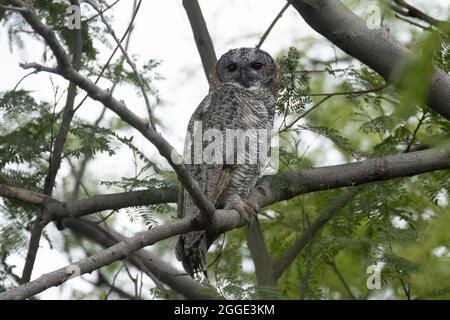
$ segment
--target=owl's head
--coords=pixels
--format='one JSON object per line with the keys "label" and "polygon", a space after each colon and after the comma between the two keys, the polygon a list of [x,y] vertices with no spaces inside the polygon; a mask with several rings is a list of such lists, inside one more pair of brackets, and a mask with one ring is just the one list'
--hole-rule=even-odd
{"label": "owl's head", "polygon": [[260,49],[254,48],[240,48],[233,49],[222,55],[216,64],[211,76],[212,80],[213,86],[217,86],[225,83],[236,84],[246,88],[262,87],[269,88],[276,88],[280,77],[279,70],[276,61],[266,52]]}

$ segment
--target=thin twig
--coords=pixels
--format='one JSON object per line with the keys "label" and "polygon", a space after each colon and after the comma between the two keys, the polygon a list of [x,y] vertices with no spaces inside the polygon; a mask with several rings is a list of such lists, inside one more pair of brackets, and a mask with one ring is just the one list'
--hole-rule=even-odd
{"label": "thin twig", "polygon": [[407,286],[404,282],[402,278],[398,279],[400,280],[401,285],[403,289],[407,300],[411,300],[411,286],[409,282],[408,282]]}
{"label": "thin twig", "polygon": [[311,112],[321,105],[327,100],[332,97],[336,96],[347,95],[361,95],[380,91],[384,89],[389,85],[385,84],[381,86],[374,89],[371,89],[355,91],[338,92],[332,93],[317,93],[305,94],[305,96],[325,96],[325,98],[324,98],[315,105],[305,111],[301,114],[293,121],[279,132],[281,133],[286,131],[299,121],[299,120],[303,118]]}
{"label": "thin twig", "polygon": [[321,105],[326,101],[332,97],[332,95],[329,95],[327,96],[321,100],[316,104],[301,114],[294,120],[288,125],[287,125],[278,133],[282,133],[286,131],[294,125],[300,120],[306,116],[312,111],[314,110]]}
{"label": "thin twig", "polygon": [[355,296],[347,282],[337,267],[336,262],[332,260],[328,262],[329,264],[332,268],[335,273],[338,277],[345,289],[348,293],[350,297],[354,300],[358,300],[356,296]]}
{"label": "thin twig", "polygon": [[118,294],[121,297],[130,300],[134,300],[137,298],[132,295],[121,289],[115,286],[112,286],[102,273],[99,270],[98,274],[98,278],[96,282],[92,282],[86,279],[82,279],[93,285],[98,286],[104,285],[110,288],[113,292]]}
{"label": "thin twig", "polygon": [[[131,59],[119,40],[110,24],[107,21],[103,15],[100,8],[94,3],[92,1],[86,0],[86,2],[92,6],[99,14],[103,22],[107,28],[112,37],[113,37],[126,60],[129,66],[132,68],[133,72],[138,80],[139,86],[141,90],[142,95],[143,95],[149,118],[149,122],[153,129],[156,130],[155,124],[150,103],[145,87],[142,77],[138,71],[136,65]],[[142,0],[138,3],[140,4]]]}
{"label": "thin twig", "polygon": [[37,70],[33,70],[33,71],[27,74],[20,79],[16,84],[12,91],[16,91],[16,90],[22,81],[24,80],[28,77],[34,74],[36,74],[40,71]]}
{"label": "thin twig", "polygon": [[[103,14],[115,6],[120,0],[117,0],[115,1],[104,8],[101,12],[102,15]],[[98,13],[97,13],[92,16],[84,20],[84,22],[88,22],[96,18],[101,14]]]}
{"label": "thin twig", "polygon": [[[309,281],[312,274],[313,256],[312,257],[313,251],[313,244],[311,240],[312,239],[309,239],[307,247],[307,261],[306,270],[301,282],[300,293],[299,298],[300,296],[300,300],[305,300]],[[310,226],[309,218],[307,213],[305,213],[305,221],[308,227]]]}
{"label": "thin twig", "polygon": [[26,9],[25,8],[10,6],[0,4],[0,9],[9,10],[13,11],[22,12],[26,11]]}
{"label": "thin twig", "polygon": [[[79,169],[75,175],[75,183],[72,194],[72,200],[78,199],[80,190],[80,186],[84,188],[82,181],[88,163],[91,158],[91,153],[86,153],[80,165]],[[131,18],[125,33],[119,42],[123,42],[124,36],[126,37],[125,46],[125,51],[128,51],[129,46],[132,32],[134,28],[133,29],[133,24],[135,19],[138,7],[138,4],[136,0],[134,0],[133,8]],[[93,129],[87,138],[86,146],[89,147],[92,143],[95,136],[95,129],[98,128],[106,113],[107,108],[104,105],[102,111],[99,116],[96,120],[93,125]],[[113,94],[119,82],[118,78],[109,90],[110,93]],[[119,65],[122,66],[125,59],[123,55],[119,61]],[[118,45],[115,47],[118,48]]]}
{"label": "thin twig", "polygon": [[426,111],[424,111],[422,117],[420,118],[418,123],[407,146],[405,150],[405,152],[409,152],[414,143],[416,139],[417,134],[419,130],[422,125],[428,114]]}
{"label": "thin twig", "polygon": [[450,24],[448,22],[439,20],[432,17],[403,0],[393,0],[396,5],[391,3],[391,8],[400,15],[407,16],[421,20],[438,29],[444,31],[443,26],[449,26]]}
{"label": "thin twig", "polygon": [[106,294],[104,298],[104,300],[108,300],[109,295],[112,293],[113,289],[115,286],[115,282],[119,274],[124,267],[126,262],[124,260],[121,265],[117,271],[116,272],[113,278],[112,282],[110,286],[110,289]]}
{"label": "thin twig", "polygon": [[272,30],[275,25],[282,16],[286,10],[287,10],[291,3],[287,2],[280,11],[271,23],[267,29],[261,37],[259,41],[255,47],[259,49],[262,45]]}
{"label": "thin twig", "polygon": [[412,25],[420,28],[420,29],[428,31],[431,30],[431,27],[424,26],[411,20],[404,17],[396,13],[397,14],[394,14],[395,17]]}
{"label": "thin twig", "polygon": [[[126,39],[128,34],[132,31],[134,21],[140,8],[141,1],[140,0],[134,11],[133,17],[132,18],[120,40],[120,44],[121,43]],[[94,84],[98,84],[99,81],[111,62],[115,54],[119,48],[118,44],[116,46],[103,66],[95,81],[94,80]],[[83,104],[89,96],[86,92],[86,94],[80,102],[75,109],[76,112]]]}

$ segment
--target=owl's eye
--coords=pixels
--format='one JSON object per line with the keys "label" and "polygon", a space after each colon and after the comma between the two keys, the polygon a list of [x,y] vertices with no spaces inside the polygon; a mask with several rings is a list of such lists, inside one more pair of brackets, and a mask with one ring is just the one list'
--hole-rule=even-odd
{"label": "owl's eye", "polygon": [[225,68],[226,68],[228,72],[233,72],[237,70],[237,65],[234,63],[230,63],[232,64],[228,64]]}
{"label": "owl's eye", "polygon": [[263,64],[258,62],[254,62],[250,65],[252,69],[256,70],[260,70],[263,66]]}

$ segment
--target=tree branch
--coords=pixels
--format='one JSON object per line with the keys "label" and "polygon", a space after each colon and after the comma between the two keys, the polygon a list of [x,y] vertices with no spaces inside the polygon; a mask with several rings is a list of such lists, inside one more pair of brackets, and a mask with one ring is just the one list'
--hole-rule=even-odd
{"label": "tree branch", "polygon": [[[267,206],[277,202],[290,199],[299,195],[312,192],[344,187],[360,185],[367,183],[387,180],[401,177],[405,177],[433,171],[450,169],[450,149],[434,148],[430,149],[365,160],[346,164],[307,169],[290,172],[283,172],[273,176],[267,176],[260,179],[255,187],[249,194],[249,198],[261,207]],[[115,210],[128,207],[149,205],[163,203],[174,203],[177,199],[177,187],[157,188],[121,193],[98,195],[86,199],[66,202],[60,202],[54,199],[48,199],[45,195],[22,189],[27,195],[19,196],[0,185],[0,196],[12,198],[39,205],[46,201],[44,211],[46,220],[61,219],[65,217],[77,217],[106,210]],[[30,201],[26,200],[30,195],[34,195]]]}
{"label": "tree branch", "polygon": [[351,298],[351,299],[356,300],[358,300],[356,296],[355,296],[347,282],[337,267],[336,263],[333,260],[329,262],[329,264],[332,268],[335,273],[338,277],[340,281]]}
{"label": "tree branch", "polygon": [[162,136],[126,107],[124,102],[116,100],[110,93],[100,88],[91,81],[72,68],[65,51],[50,28],[41,22],[32,9],[26,7],[20,0],[7,0],[12,3],[28,9],[21,13],[24,18],[37,33],[42,36],[54,54],[58,64],[57,70],[60,75],[69,80],[87,92],[91,98],[102,103],[105,106],[114,112],[124,121],[136,129],[156,147],[161,155],[165,158],[175,171],[177,173],[178,179],[191,196],[195,204],[200,210],[202,214],[200,218],[200,222],[208,224],[215,210],[211,202],[204,196],[199,187],[197,182],[190,176],[184,165],[180,164],[182,158],[176,151]]}
{"label": "tree branch", "polygon": [[290,5],[290,3],[286,3],[274,19],[271,23],[268,28],[261,37],[259,41],[255,47],[257,48],[261,48],[262,45],[272,30],[275,25],[282,16],[286,10],[287,10]]}
{"label": "tree branch", "polygon": [[301,194],[317,191],[344,187],[361,185],[366,183],[416,175],[437,170],[450,169],[450,149],[444,149],[436,148],[431,149],[359,161],[357,162],[333,166],[328,166],[278,174],[274,176],[269,176],[260,180],[257,185],[250,193],[249,198],[262,207],[281,201],[286,200]]}
{"label": "tree branch", "polygon": [[[43,275],[37,279],[1,293],[0,294],[0,300],[25,299],[41,292],[51,287],[60,285],[69,280],[75,270],[79,271],[79,275],[91,272],[118,260],[122,260],[137,251],[145,247],[173,236],[193,231],[199,230],[203,227],[196,221],[196,217],[189,217],[168,222],[162,225],[123,240],[103,251],[65,267]],[[221,233],[238,227],[242,227],[245,223],[235,210],[217,210],[212,217],[212,226],[214,226],[214,231]]]}
{"label": "tree branch", "polygon": [[[274,177],[266,178],[252,191],[251,195],[261,207],[279,201],[291,198],[302,193],[354,185],[412,175],[435,170],[446,169],[450,168],[450,151],[439,149],[426,150],[367,160],[349,164],[298,171],[294,173],[284,173]],[[107,250],[109,253],[98,253],[93,261],[88,258],[83,261],[81,270],[87,272],[97,269],[155,242],[174,235],[201,229],[202,227],[195,218],[177,220],[152,229],[140,235],[135,236]],[[58,285],[67,280],[68,276],[61,269],[34,281],[26,284],[11,293],[3,293],[0,297],[27,297],[42,291],[51,286]],[[328,219],[332,214],[331,209],[326,212],[313,223],[309,232],[303,234],[278,266],[276,275],[280,275],[296,254]],[[237,212],[231,211],[217,210],[212,218],[211,224],[216,232],[223,232],[243,225]],[[289,182],[287,186],[280,186],[276,179]],[[85,206],[84,210],[98,204],[94,201]],[[138,196],[135,201],[143,201]],[[172,190],[174,199],[177,193]],[[339,201],[334,207],[340,206]],[[11,190],[9,189],[0,188],[0,190]],[[52,200],[47,206],[52,205]],[[97,197],[109,197],[107,195]],[[292,185],[296,186],[294,191]],[[125,244],[130,242],[130,246]],[[290,179],[294,180],[292,184]]]}
{"label": "tree branch", "polygon": [[[26,189],[9,186],[0,183],[0,196],[12,199],[19,200],[32,204],[40,205],[49,199],[49,197],[41,193],[31,191]],[[7,182],[6,177],[5,180],[4,182]]]}
{"label": "tree branch", "polygon": [[[321,0],[315,1],[314,7],[301,0],[288,0],[312,28],[332,42],[348,54],[365,64],[377,72],[388,81],[395,80],[396,72],[403,62],[409,53],[405,47],[395,40],[390,37],[384,29],[369,29],[364,21],[357,16],[347,8],[339,0]],[[445,72],[436,67],[434,73],[430,78],[430,90],[428,99],[428,103],[431,108],[446,118],[450,120],[450,78]]]}
{"label": "tree branch", "polygon": [[393,0],[395,6],[391,1],[391,7],[394,11],[403,16],[407,16],[421,20],[436,28],[441,29],[445,25],[449,25],[449,22],[439,20],[434,18],[430,16],[403,0]]}
{"label": "tree branch", "polygon": [[[140,259],[143,265],[155,275],[159,280],[163,282],[176,292],[178,292],[188,299],[216,299],[221,297],[211,294],[207,294],[204,287],[199,283],[187,275],[181,275],[178,270],[163,261],[159,256],[154,254],[147,250],[143,249],[136,252],[134,256]],[[121,240],[126,238],[117,232],[108,227],[108,230],[95,223],[89,222],[84,219],[66,218],[61,221],[65,227],[70,229],[77,234],[81,235],[107,248],[117,243]],[[130,260],[136,267],[140,269],[140,265],[135,264],[133,259]]]}
{"label": "tree branch", "polygon": [[50,221],[67,217],[77,217],[107,210],[117,210],[123,208],[138,206],[150,205],[166,203],[173,203],[177,201],[177,187],[171,187],[169,188],[153,188],[145,190],[111,194],[99,195],[85,199],[66,202],[68,203],[56,201],[49,202],[45,208],[45,220]]}
{"label": "tree branch", "polygon": [[276,286],[276,280],[273,276],[273,262],[267,248],[263,233],[260,226],[258,219],[253,219],[250,225],[245,230],[246,232],[247,244],[253,260],[255,268],[255,272],[258,285]]}
{"label": "tree branch", "polygon": [[[82,180],[88,163],[92,156],[90,153],[87,153],[82,160],[78,171],[74,170],[75,183],[71,198],[76,201],[79,197],[80,187],[83,187]],[[140,7],[141,1],[137,4],[137,0],[134,0],[132,14],[127,28],[125,32],[119,41],[119,45],[126,39],[124,48],[127,53],[129,46],[135,18]],[[93,128],[98,128],[106,113],[107,108],[103,106],[103,108],[99,116],[93,124]],[[111,53],[110,58],[103,67],[99,75],[96,80],[98,81],[103,73],[106,69],[115,53],[118,47],[117,43],[115,50]],[[88,137],[86,145],[91,146],[95,135],[95,131],[93,130]],[[113,94],[120,80],[116,79],[109,90],[110,93]],[[119,61],[118,65],[122,67],[125,59],[123,55]],[[87,97],[87,94],[83,99],[78,105],[76,109],[78,109]],[[109,8],[113,6],[110,5],[102,12],[104,12]],[[114,4],[118,2],[118,0],[113,3]]]}
{"label": "tree branch", "polygon": [[[48,173],[44,181],[43,193],[48,196],[51,196],[57,174],[60,168],[63,150],[74,114],[74,103],[77,92],[77,88],[75,84],[69,83],[67,94],[65,108],[64,106],[60,127],[54,141],[52,151],[50,155]],[[45,226],[42,222],[42,216],[39,208],[31,233],[29,244],[21,279],[21,283],[26,283],[30,280],[36,257],[42,232]],[[74,45],[71,64],[74,69],[79,71],[81,64],[81,58],[83,46],[82,29],[76,29],[72,32]],[[70,0],[71,5],[80,6],[78,0]]]}
{"label": "tree branch", "polygon": [[182,2],[188,17],[193,33],[196,45],[200,55],[206,77],[209,83],[211,84],[210,73],[212,71],[217,59],[212,41],[203,16],[201,9],[197,0],[183,0]]}

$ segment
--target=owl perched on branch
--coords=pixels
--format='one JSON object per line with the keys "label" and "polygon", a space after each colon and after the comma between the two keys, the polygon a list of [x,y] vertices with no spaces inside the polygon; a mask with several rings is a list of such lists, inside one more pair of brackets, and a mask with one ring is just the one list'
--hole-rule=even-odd
{"label": "owl perched on branch", "polygon": [[[259,175],[267,162],[274,116],[277,91],[280,78],[278,67],[274,59],[265,51],[254,48],[239,48],[227,52],[220,58],[211,74],[212,84],[209,92],[194,112],[189,122],[183,160],[187,167],[191,176],[198,182],[201,190],[217,209],[234,210],[238,211],[241,217],[247,221],[259,210],[258,206],[245,198],[254,186]],[[201,272],[206,275],[206,255],[209,248],[219,235],[204,231],[195,231],[180,236],[176,248],[177,258],[182,261],[184,268],[192,277]],[[178,214],[179,218],[201,214],[187,191],[181,188],[178,204]]]}

